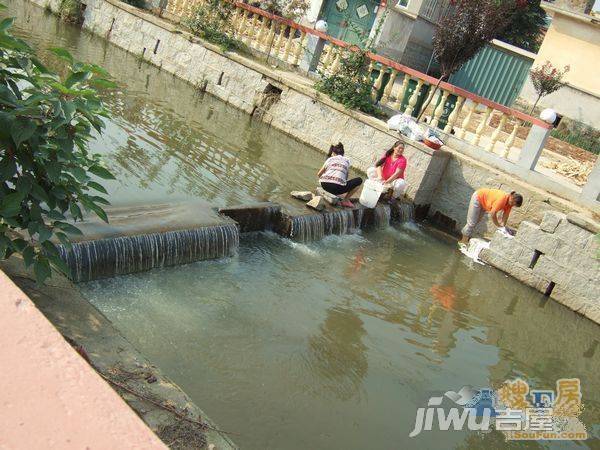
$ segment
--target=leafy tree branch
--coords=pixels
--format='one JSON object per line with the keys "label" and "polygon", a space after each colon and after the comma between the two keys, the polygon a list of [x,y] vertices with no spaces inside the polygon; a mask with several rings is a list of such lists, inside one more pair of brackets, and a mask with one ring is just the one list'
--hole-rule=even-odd
{"label": "leafy tree branch", "polygon": [[102,132],[107,114],[96,89],[115,87],[107,72],[98,66],[78,62],[64,49],[56,48],[51,50],[66,65],[66,75],[62,78],[42,64],[31,47],[26,42],[11,35],[10,28],[14,19],[6,18],[0,22],[0,259],[5,259],[16,253],[22,256],[26,266],[32,266],[39,283],[50,277],[52,268],[66,273],[67,268],[59,256],[57,244],[70,247],[70,236],[80,234],[74,222],[82,219],[85,211],[90,211],[107,222],[107,216],[101,205],[107,205],[105,188],[97,181],[114,177],[101,163],[100,156],[89,152],[88,145],[93,132]]}

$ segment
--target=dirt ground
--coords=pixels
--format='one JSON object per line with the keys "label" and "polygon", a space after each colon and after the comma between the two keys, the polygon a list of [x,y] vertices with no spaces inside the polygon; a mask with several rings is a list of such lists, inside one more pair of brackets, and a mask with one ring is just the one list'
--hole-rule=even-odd
{"label": "dirt ground", "polygon": [[[555,138],[551,136],[548,141],[545,148],[562,156],[574,159],[578,161],[595,163],[598,157],[598,156],[586,150]],[[517,132],[517,137],[524,140],[526,139],[530,128],[522,125]],[[500,118],[500,114],[495,114],[490,120],[489,125],[494,128],[498,126]],[[510,133],[512,130],[512,124],[507,123],[504,128],[505,132]]]}

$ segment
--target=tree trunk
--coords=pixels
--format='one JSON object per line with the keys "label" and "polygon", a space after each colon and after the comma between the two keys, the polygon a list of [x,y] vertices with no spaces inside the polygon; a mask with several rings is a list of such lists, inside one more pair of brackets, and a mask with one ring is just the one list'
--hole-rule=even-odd
{"label": "tree trunk", "polygon": [[542,94],[539,94],[538,97],[535,102],[529,114],[529,115],[533,115],[533,114],[538,103],[542,97]]}
{"label": "tree trunk", "polygon": [[417,118],[417,123],[420,121],[425,111],[433,99],[435,95],[438,90],[441,83],[445,77],[445,75],[442,75],[438,80],[434,88],[434,90],[432,94],[428,96],[429,100],[423,105],[419,114]]}

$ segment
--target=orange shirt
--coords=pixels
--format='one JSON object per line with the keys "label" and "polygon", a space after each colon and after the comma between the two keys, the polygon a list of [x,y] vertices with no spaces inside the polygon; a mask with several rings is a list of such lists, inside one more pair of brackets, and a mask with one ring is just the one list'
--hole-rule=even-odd
{"label": "orange shirt", "polygon": [[503,210],[504,214],[508,214],[512,208],[509,204],[510,195],[499,189],[493,189],[484,188],[477,190],[477,197],[482,208],[486,211],[492,213]]}

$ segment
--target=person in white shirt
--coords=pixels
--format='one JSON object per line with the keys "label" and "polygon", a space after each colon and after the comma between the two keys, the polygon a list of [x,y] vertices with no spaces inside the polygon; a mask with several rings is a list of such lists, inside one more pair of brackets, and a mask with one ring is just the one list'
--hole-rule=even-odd
{"label": "person in white shirt", "polygon": [[345,194],[341,205],[345,207],[353,208],[354,206],[350,199],[363,182],[362,178],[358,177],[348,180],[350,165],[349,159],[344,156],[344,147],[341,142],[336,145],[332,145],[329,150],[328,157],[323,166],[317,173],[321,185],[324,190],[334,195],[339,196]]}

